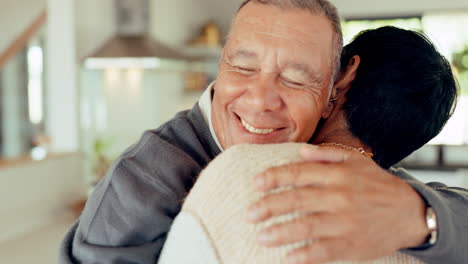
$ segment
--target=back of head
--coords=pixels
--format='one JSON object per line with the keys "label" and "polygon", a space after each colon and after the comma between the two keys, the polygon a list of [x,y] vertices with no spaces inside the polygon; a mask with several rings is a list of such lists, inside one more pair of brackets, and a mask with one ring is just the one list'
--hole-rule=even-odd
{"label": "back of head", "polygon": [[348,45],[343,50],[341,61],[342,71],[353,56],[359,55],[361,60],[356,77],[346,95],[346,101],[343,107],[351,132],[363,142],[371,148],[374,153],[374,159],[380,166],[387,168],[395,164],[414,151],[422,146],[439,133],[451,115],[454,107],[457,95],[457,86],[449,63],[426,37],[416,32],[392,27],[384,27],[378,29],[365,31],[360,34]]}

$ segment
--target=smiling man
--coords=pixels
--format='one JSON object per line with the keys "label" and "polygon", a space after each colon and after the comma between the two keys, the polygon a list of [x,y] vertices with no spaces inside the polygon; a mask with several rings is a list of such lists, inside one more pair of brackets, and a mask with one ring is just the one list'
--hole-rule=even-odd
{"label": "smiling man", "polygon": [[[223,150],[240,143],[309,142],[320,120],[329,117],[332,107],[332,88],[340,68],[339,62],[342,46],[342,38],[339,19],[334,7],[327,0],[253,0],[244,2],[234,20],[228,40],[224,49],[217,79],[205,92],[193,109],[180,113],[159,128],[145,132],[140,141],[130,148],[115,161],[106,176],[97,186],[87,203],[82,215],[66,236],[60,251],[60,263],[156,263],[167,234],[176,215],[180,212],[183,200],[192,187],[201,170]],[[359,241],[386,241],[381,243],[373,243],[373,247],[340,244],[339,256],[330,256],[335,259],[350,253],[365,255],[385,253],[395,248],[416,247],[424,243],[430,231],[426,223],[426,201],[435,201],[439,206],[435,210],[443,232],[448,225],[463,226],[468,216],[455,217],[449,212],[466,210],[466,205],[460,207],[460,198],[468,195],[461,190],[458,197],[442,188],[435,189],[420,184],[417,190],[403,181],[392,180],[394,176],[379,167],[370,159],[347,159],[347,153],[339,149],[326,150],[323,154],[320,150],[304,156],[307,162],[271,170],[261,182],[273,181],[286,183],[307,178],[324,179],[319,172],[343,185],[348,179],[374,179],[370,181],[360,180],[360,188],[349,188],[346,197],[354,197],[371,183],[382,186],[392,181],[395,197],[379,193],[366,197],[366,203],[352,204],[345,210],[362,213],[358,221],[353,222],[353,229],[359,231]],[[425,245],[408,253],[417,257],[432,258],[437,263],[459,253],[459,247],[453,247],[450,230],[440,233],[438,245]],[[303,262],[314,260],[314,254],[330,253],[332,244],[318,244],[321,248],[306,248],[296,256]],[[251,207],[255,220],[267,219],[271,203],[265,203]],[[382,214],[372,215],[367,205],[379,205],[382,198],[394,206]],[[291,200],[277,196],[279,208],[288,207]],[[367,223],[379,223],[372,232],[366,232]],[[297,203],[306,205],[311,200],[305,194]],[[380,217],[382,215],[409,215],[400,219]],[[406,230],[404,234],[391,232],[396,228]],[[317,164],[316,160],[329,162]]]}
{"label": "smiling man", "polygon": [[212,120],[215,131],[223,148],[242,143],[260,143],[307,142],[311,137],[319,120],[328,117],[330,110],[328,106],[331,90],[334,59],[340,52],[341,36],[334,29],[328,18],[319,14],[312,14],[307,10],[286,11],[275,7],[249,3],[238,15],[234,23],[223,53],[218,77],[214,86],[214,95],[212,105]]}

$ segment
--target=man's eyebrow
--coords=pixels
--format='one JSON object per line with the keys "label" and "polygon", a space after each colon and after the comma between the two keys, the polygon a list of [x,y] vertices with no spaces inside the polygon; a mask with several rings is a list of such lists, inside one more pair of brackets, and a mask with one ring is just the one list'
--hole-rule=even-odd
{"label": "man's eyebrow", "polygon": [[252,51],[251,51],[244,49],[240,49],[234,52],[234,53],[229,55],[229,59],[233,59],[244,58],[254,58],[258,57],[258,54]]}
{"label": "man's eyebrow", "polygon": [[320,73],[316,71],[311,69],[308,65],[301,63],[288,63],[284,68],[284,70],[289,69],[300,72],[302,74],[308,79],[306,80],[316,83],[322,83],[322,77]]}

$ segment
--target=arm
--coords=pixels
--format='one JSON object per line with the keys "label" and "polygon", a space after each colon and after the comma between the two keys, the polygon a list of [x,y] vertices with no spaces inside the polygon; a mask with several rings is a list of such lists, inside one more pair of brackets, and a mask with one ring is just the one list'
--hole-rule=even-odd
{"label": "arm", "polygon": [[[83,213],[65,242],[68,248],[67,254],[62,253],[61,263],[94,263],[98,261],[102,263],[154,263],[164,240],[167,231],[172,221],[171,215],[178,209],[175,203],[177,197],[149,180],[145,181],[143,177],[135,177],[134,171],[126,166],[121,160],[110,173],[111,176],[106,178],[97,188],[88,201]],[[149,196],[151,192],[155,194]],[[132,180],[134,177],[137,181]]]}
{"label": "arm", "polygon": [[405,170],[393,170],[392,173],[400,177],[413,187],[436,212],[438,224],[438,235],[436,244],[432,246],[424,248],[403,250],[403,252],[423,260],[428,263],[462,263],[468,259],[468,238],[466,235],[468,232],[468,190],[461,188],[448,187],[440,183],[433,183],[425,184],[413,178]]}
{"label": "arm", "polygon": [[60,263],[156,263],[160,251],[173,220],[180,210],[182,200],[193,182],[193,174],[198,174],[199,165],[184,153],[170,146],[162,140],[154,139],[154,135],[146,134],[139,143],[115,162],[104,179],[99,183],[89,200],[79,220],[68,234],[63,243],[60,254]]}
{"label": "arm", "polygon": [[[302,153],[305,162],[274,168],[260,174],[256,180],[259,191],[266,191],[284,186],[292,185],[296,187],[290,193],[268,195],[249,209],[254,222],[262,221],[276,215],[293,211],[304,212],[310,215],[308,218],[288,225],[279,225],[263,230],[259,235],[268,235],[268,240],[259,241],[266,246],[276,246],[305,239],[315,241],[306,247],[291,253],[297,261],[292,263],[322,263],[338,260],[370,260],[385,256],[400,249],[413,248],[403,252],[433,263],[459,263],[463,259],[467,259],[466,239],[460,238],[466,230],[466,209],[461,213],[453,211],[468,207],[466,200],[460,194],[467,191],[453,189],[448,193],[447,188],[443,190],[426,185],[408,177],[397,177],[380,168],[371,160],[357,153],[329,148],[307,146]],[[424,244],[429,233],[425,219],[425,199],[436,210],[442,223],[439,229],[441,235],[438,245],[425,249],[414,249]]]}

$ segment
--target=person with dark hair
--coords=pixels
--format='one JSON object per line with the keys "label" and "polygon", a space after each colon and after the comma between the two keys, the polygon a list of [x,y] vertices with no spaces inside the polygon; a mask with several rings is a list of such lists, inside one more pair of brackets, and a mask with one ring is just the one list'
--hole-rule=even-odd
{"label": "person with dark hair", "polygon": [[[337,260],[361,260],[384,256],[377,246],[382,239],[389,243],[394,243],[392,235],[383,236],[373,231],[374,237],[365,236],[359,239],[364,230],[375,230],[380,228],[391,227],[388,231],[394,234],[405,234],[417,226],[411,226],[410,214],[425,215],[428,222],[425,238],[418,243],[405,241],[401,244],[393,244],[393,251],[398,250],[429,263],[461,263],[468,258],[467,252],[463,250],[468,244],[468,239],[460,235],[468,230],[468,226],[462,219],[468,217],[468,191],[461,188],[450,188],[440,183],[423,184],[409,175],[402,169],[389,168],[436,136],[441,130],[453,112],[457,96],[457,85],[448,62],[425,36],[416,32],[390,27],[384,27],[379,29],[364,31],[342,50],[341,69],[330,100],[334,105],[328,118],[320,125],[310,143],[346,149],[349,154],[323,153],[312,146],[306,147],[301,151],[304,162],[270,169],[255,178],[260,190],[267,191],[280,187],[295,186],[294,190],[279,194],[271,194],[250,206],[250,212],[253,216],[253,222],[268,221],[273,217],[286,212],[312,213],[312,216],[290,224],[281,224],[259,233],[264,245],[277,246],[306,239],[325,242],[312,244],[295,252],[297,263],[319,263]],[[386,183],[378,179],[378,169],[369,174],[370,167],[364,167],[361,175],[330,172],[330,170],[344,171],[343,162],[359,162],[350,156],[352,152],[358,152],[372,157],[376,163],[396,176]],[[397,200],[403,203],[411,203],[410,193],[404,194],[400,192],[404,187],[396,183],[402,179],[424,198],[424,207],[415,207],[405,213],[386,214],[382,208],[392,208]],[[363,221],[364,225],[354,230],[349,230],[350,219],[365,219],[363,212],[370,208],[374,208],[367,211],[375,221]],[[354,207],[342,208],[342,203],[336,201],[338,196],[354,205],[359,204],[365,208]],[[332,212],[331,217],[319,217],[313,214],[317,210],[321,212]],[[354,250],[371,245],[375,251],[369,252]],[[375,193],[381,194],[379,202],[372,204]],[[310,164],[306,161],[323,162],[328,164]],[[428,223],[437,218],[437,227]],[[337,234],[336,230],[345,227],[346,231]],[[334,222],[333,228],[327,227],[327,222]],[[338,165],[330,168],[329,163],[334,161]],[[452,223],[442,228],[443,223]],[[449,241],[439,241],[450,237]]]}
{"label": "person with dark hair", "polygon": [[[457,96],[457,86],[449,62],[438,52],[433,44],[422,34],[412,31],[391,27],[383,27],[375,30],[363,31],[349,44],[344,47],[341,59],[341,69],[342,75],[351,74],[346,71],[352,71],[354,78],[347,87],[336,87],[334,99],[342,111],[340,115],[331,115],[328,119],[325,126],[320,128],[317,135],[314,139],[314,143],[322,143],[332,141],[338,133],[338,138],[347,133],[359,139],[373,154],[373,159],[382,167],[386,169],[395,164],[425,144],[439,133],[453,112]],[[348,142],[340,142],[344,144],[351,144]]]}
{"label": "person with dark hair", "polygon": [[[383,27],[362,32],[351,43],[344,47],[341,60],[341,70],[332,100],[335,104],[332,112],[313,140],[315,144],[337,147],[344,147],[351,152],[358,150],[367,157],[371,157],[382,167],[386,169],[402,159],[437,135],[451,115],[457,94],[457,89],[450,65],[425,36],[416,32],[392,27]],[[255,232],[264,227],[280,222],[273,216],[259,226],[249,225],[243,220],[245,207],[263,196],[251,187],[252,177],[271,167],[301,161],[298,151],[300,144],[289,143],[274,145],[243,145],[229,149],[213,160],[202,172],[184,202],[181,214],[176,217],[163,250],[159,263],[286,263],[286,256],[290,250],[299,247],[289,243],[295,239],[323,239],[326,233],[312,237],[305,236],[306,232],[302,232],[302,236],[294,237],[290,230],[283,230],[285,243],[268,241],[277,247],[263,249],[255,244]],[[373,260],[373,264],[384,263],[398,264],[423,263],[401,252],[396,252],[401,248],[396,248],[384,256],[378,254],[362,258],[358,253],[345,259],[330,259],[335,260]],[[333,212],[338,202],[331,206],[321,207],[320,214],[328,214],[327,222],[339,225],[339,215]],[[353,237],[336,237],[351,244]],[[287,212],[305,215],[310,212],[300,210]],[[409,129],[419,133],[407,133]],[[387,186],[381,186],[383,193]],[[321,198],[325,205],[327,199]],[[297,240],[296,245],[304,242]],[[412,80],[425,80],[417,82]]]}
{"label": "person with dark hair", "polygon": [[[217,78],[205,91],[196,105],[190,110],[181,112],[157,129],[146,131],[140,140],[117,158],[88,200],[82,214],[66,236],[60,251],[60,263],[156,263],[173,219],[181,210],[181,201],[190,190],[201,170],[223,151],[233,146],[245,143],[262,144],[310,141],[320,120],[330,118],[337,101],[330,100],[339,76],[342,36],[339,17],[334,6],[328,0],[246,0],[236,15],[222,53]],[[252,214],[263,217],[267,214],[301,205],[312,211],[317,204],[316,190],[320,189],[323,205],[332,197],[341,202],[330,206],[343,205],[336,211],[344,218],[351,217],[354,221],[343,222],[337,228],[353,237],[352,243],[344,244],[343,240],[320,240],[296,253],[297,258],[311,262],[319,255],[334,259],[348,258],[352,253],[364,258],[377,255],[383,256],[396,248],[419,248],[409,251],[412,256],[441,262],[459,260],[466,256],[467,238],[461,236],[468,222],[467,192],[441,187],[434,188],[415,181],[404,172],[395,172],[398,177],[383,169],[370,159],[356,155],[340,148],[320,147],[312,152],[305,146],[302,162],[271,169],[264,175],[258,175],[259,182],[295,185],[294,191],[275,196],[252,208]],[[438,244],[421,248],[433,228],[434,211],[439,221]],[[311,229],[327,230],[324,226],[312,221],[290,226],[291,234],[300,227]],[[325,181],[341,188],[331,188],[319,183]],[[302,186],[301,181],[309,183]]]}

